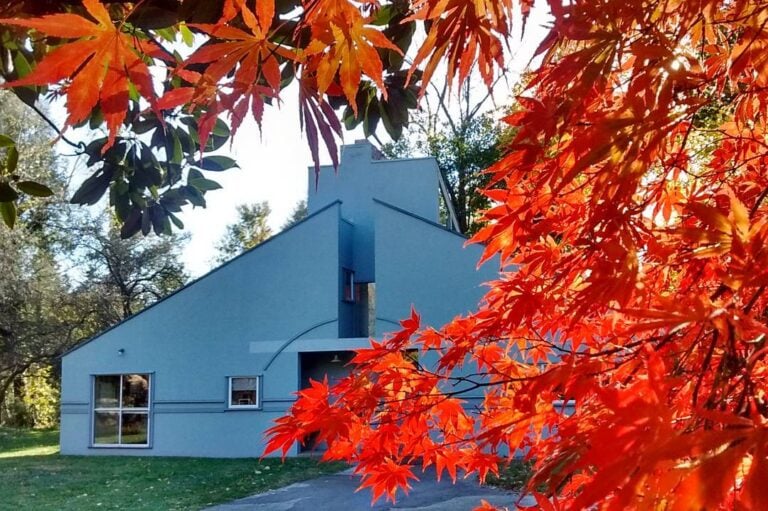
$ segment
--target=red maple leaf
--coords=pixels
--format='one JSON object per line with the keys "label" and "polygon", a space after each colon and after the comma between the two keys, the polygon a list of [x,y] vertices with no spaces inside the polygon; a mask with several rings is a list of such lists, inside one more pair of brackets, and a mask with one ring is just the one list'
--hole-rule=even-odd
{"label": "red maple leaf", "polygon": [[104,5],[98,0],[83,0],[83,5],[95,22],[76,14],[66,13],[49,15],[36,19],[0,19],[0,24],[13,25],[31,28],[49,36],[76,40],[64,44],[51,51],[28,75],[18,80],[6,83],[2,87],[12,87],[32,85],[44,86],[65,82],[63,87],[67,100],[67,125],[76,125],[89,118],[95,106],[100,107],[109,132],[108,143],[103,147],[104,152],[113,144],[119,128],[125,119],[130,100],[130,91],[132,86],[154,107],[156,97],[149,69],[142,56],[150,55],[159,56],[161,49],[151,41],[138,39],[122,31],[122,23],[115,24]]}

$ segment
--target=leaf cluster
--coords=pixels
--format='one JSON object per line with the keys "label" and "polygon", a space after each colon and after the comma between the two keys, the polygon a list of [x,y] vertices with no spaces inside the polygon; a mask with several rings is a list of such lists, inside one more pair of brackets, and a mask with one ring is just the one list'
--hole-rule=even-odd
{"label": "leaf cluster", "polygon": [[[7,86],[30,105],[45,94],[67,97],[67,125],[107,130],[107,137],[85,144],[72,142],[92,165],[92,175],[73,199],[75,203],[92,204],[110,188],[110,202],[124,225],[123,234],[168,232],[171,225],[179,226],[178,209],[186,204],[205,205],[201,193],[214,186],[196,173],[181,187],[178,167],[195,161],[194,151],[207,152],[209,137],[222,130],[220,123],[225,118],[233,134],[249,115],[261,125],[265,108],[281,102],[281,92],[293,82],[298,82],[301,122],[318,172],[321,140],[336,165],[342,125],[336,112],[343,109],[343,125],[350,129],[361,124],[366,135],[374,135],[380,125],[395,139],[400,136],[423,90],[420,65],[426,62],[427,78],[443,56],[449,56],[449,75],[465,81],[473,59],[480,58],[482,78],[490,80],[503,65],[502,42],[509,34],[508,22],[511,5],[481,2],[459,6],[432,1],[352,2],[345,0],[319,0],[303,3],[296,0],[188,0],[116,1],[83,0],[60,2],[20,2],[0,6],[0,48],[6,57],[0,70]],[[429,34],[412,63],[405,61],[420,25]],[[195,131],[187,137],[173,127],[175,118],[190,116]],[[190,55],[182,56],[177,50],[179,43],[193,47]],[[174,152],[179,138],[183,157]],[[170,188],[162,192],[153,192],[151,187]],[[145,136],[150,125],[156,134]]]}

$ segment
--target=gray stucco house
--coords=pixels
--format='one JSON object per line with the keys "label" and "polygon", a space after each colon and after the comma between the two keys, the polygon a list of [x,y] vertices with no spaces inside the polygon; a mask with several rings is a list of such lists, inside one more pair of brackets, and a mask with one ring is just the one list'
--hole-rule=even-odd
{"label": "gray stucco house", "polygon": [[365,142],[344,146],[339,171],[323,168],[316,188],[314,170],[308,170],[308,218],[204,276],[63,356],[61,408],[61,453],[84,454],[232,457],[260,456],[264,448],[263,432],[293,403],[294,392],[327,374],[331,380],[345,374],[352,350],[367,345],[369,337],[380,338],[396,329],[414,305],[425,323],[438,326],[475,307],[483,292],[482,283],[495,277],[492,264],[475,269],[482,247],[464,245],[466,240],[438,223],[438,171],[434,159],[381,160],[372,146]]}

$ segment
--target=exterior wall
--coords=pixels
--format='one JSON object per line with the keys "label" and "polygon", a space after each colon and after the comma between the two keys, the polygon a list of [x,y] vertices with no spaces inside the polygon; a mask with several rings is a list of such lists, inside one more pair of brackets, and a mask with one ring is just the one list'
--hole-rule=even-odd
{"label": "exterior wall", "polygon": [[342,201],[342,216],[355,225],[355,252],[356,272],[361,282],[373,282],[375,278],[373,198],[384,201],[432,221],[437,221],[439,212],[438,195],[438,169],[434,158],[426,158],[395,160],[372,160],[374,148],[369,142],[362,142],[343,146],[339,169],[336,173],[332,167],[322,167],[316,187],[313,167],[309,169],[308,188],[308,212],[311,213],[337,200]]}
{"label": "exterior wall", "polygon": [[381,202],[376,202],[376,277],[377,335],[399,329],[393,323],[409,316],[412,304],[422,318],[423,324],[440,327],[458,315],[474,310],[486,291],[482,284],[497,277],[498,264],[491,260],[477,270],[476,266],[482,252],[482,247],[478,245],[465,246],[466,238],[441,227],[398,210]]}
{"label": "exterior wall", "polygon": [[[334,204],[295,227],[225,265],[69,354],[63,358],[61,447],[62,454],[118,454],[188,456],[259,456],[263,449],[262,433],[288,406],[298,385],[298,354],[294,351],[278,349],[289,339],[336,338],[339,295],[339,204]],[[152,373],[152,405],[149,448],[90,448],[92,374],[147,373]],[[228,377],[263,374],[262,387],[263,410],[226,410]]]}
{"label": "exterior wall", "polygon": [[[455,233],[403,212],[377,201],[376,214],[377,302],[377,335],[399,330],[399,326],[394,323],[409,316],[412,305],[421,316],[423,326],[441,327],[458,315],[475,310],[486,290],[482,284],[497,278],[499,263],[495,258],[476,268],[484,247],[477,245],[464,246],[467,239]],[[478,402],[482,397],[482,391],[478,390],[461,397],[470,404]],[[438,355],[428,354],[419,362],[428,367],[436,363]],[[463,369],[464,374],[474,373],[476,368],[468,363]]]}

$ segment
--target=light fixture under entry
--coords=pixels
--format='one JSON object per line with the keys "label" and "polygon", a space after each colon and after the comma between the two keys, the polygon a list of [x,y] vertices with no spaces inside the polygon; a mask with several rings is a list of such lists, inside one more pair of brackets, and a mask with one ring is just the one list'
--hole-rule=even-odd
{"label": "light fixture under entry", "polygon": [[125,352],[125,349],[121,348],[117,350],[118,356],[123,356]]}
{"label": "light fixture under entry", "polygon": [[337,352],[333,357],[331,361],[329,362],[334,363],[341,363],[341,360]]}

